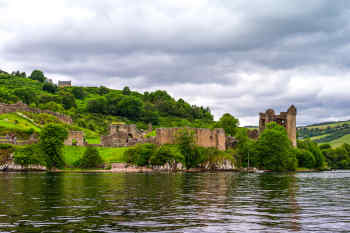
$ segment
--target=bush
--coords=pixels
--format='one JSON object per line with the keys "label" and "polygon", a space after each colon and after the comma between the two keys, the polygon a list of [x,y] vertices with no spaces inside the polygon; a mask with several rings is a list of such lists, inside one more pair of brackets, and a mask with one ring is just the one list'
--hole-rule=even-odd
{"label": "bush", "polygon": [[303,149],[296,149],[296,156],[298,160],[298,165],[299,167],[310,168],[314,168],[315,166],[316,161],[314,156],[310,151]]}
{"label": "bush", "polygon": [[46,160],[45,156],[42,152],[39,146],[40,145],[34,144],[33,145],[29,145],[24,147],[25,148],[17,148],[14,155],[14,162],[17,164],[24,166],[32,165],[33,164],[46,166]]}
{"label": "bush", "polygon": [[152,144],[142,144],[138,145],[134,148],[128,149],[128,150],[124,152],[124,160],[128,163],[136,164],[138,166],[146,166],[150,164],[149,161],[153,154],[156,153],[157,148],[156,145]]}
{"label": "bush", "polygon": [[184,159],[183,155],[181,153],[176,145],[162,145],[156,152],[151,155],[150,160],[150,164],[153,165],[163,165],[167,163],[171,164],[175,163],[179,163],[179,162],[183,163]]}
{"label": "bush", "polygon": [[103,161],[98,151],[95,147],[89,146],[88,146],[85,151],[84,154],[79,163],[79,167],[84,168],[93,168],[102,167],[103,165]]}

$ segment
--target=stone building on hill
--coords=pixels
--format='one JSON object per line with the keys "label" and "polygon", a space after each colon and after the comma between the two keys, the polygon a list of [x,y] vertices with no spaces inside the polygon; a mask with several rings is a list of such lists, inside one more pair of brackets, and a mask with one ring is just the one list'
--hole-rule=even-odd
{"label": "stone building on hill", "polygon": [[295,148],[297,144],[296,139],[296,120],[297,110],[295,106],[291,105],[288,110],[287,112],[282,112],[278,115],[276,115],[273,109],[269,109],[264,113],[260,113],[259,126],[259,133],[261,134],[265,128],[267,123],[272,122],[276,122],[276,123],[285,127],[287,131],[288,136],[292,143]]}
{"label": "stone building on hill", "polygon": [[71,81],[58,81],[58,87],[60,88],[67,87],[71,87],[72,85],[71,86]]}

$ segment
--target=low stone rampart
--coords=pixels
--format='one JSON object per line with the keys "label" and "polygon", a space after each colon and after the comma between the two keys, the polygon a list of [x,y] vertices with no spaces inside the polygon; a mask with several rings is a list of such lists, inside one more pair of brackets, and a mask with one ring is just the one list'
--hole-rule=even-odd
{"label": "low stone rampart", "polygon": [[25,112],[40,113],[44,113],[52,115],[56,117],[62,122],[68,124],[72,124],[72,120],[69,116],[59,113],[48,110],[43,110],[36,108],[32,108],[25,104],[21,102],[19,102],[15,104],[8,104],[0,103],[0,114],[10,113],[17,112]]}

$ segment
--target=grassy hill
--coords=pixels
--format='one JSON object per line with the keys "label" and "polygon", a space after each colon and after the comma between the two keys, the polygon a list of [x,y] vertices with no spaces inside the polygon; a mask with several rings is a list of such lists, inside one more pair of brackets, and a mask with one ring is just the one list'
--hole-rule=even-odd
{"label": "grassy hill", "polygon": [[327,122],[318,124],[314,124],[309,126],[303,127],[299,127],[297,132],[300,139],[304,139],[309,138],[314,141],[321,144],[328,143],[333,147],[337,147],[342,145],[344,143],[350,143],[350,121],[341,121],[337,122]]}
{"label": "grassy hill", "polygon": [[[77,86],[60,88],[48,81],[45,76],[39,77],[27,77],[19,72],[12,74],[0,73],[0,103],[14,103],[21,101],[35,108],[46,109],[68,115],[72,117],[74,123],[70,127],[83,129],[87,133],[88,139],[106,133],[111,122],[123,122],[136,124],[139,129],[147,129],[150,122],[155,127],[168,127],[185,126],[209,128],[215,123],[209,108],[192,105],[181,99],[176,100],[165,91],[157,90],[159,91],[141,93],[132,91],[126,86],[121,90],[115,90],[107,88],[103,86],[97,87],[83,87]],[[25,126],[25,120],[18,116],[12,115],[2,117],[2,126],[8,129],[12,127],[22,131],[31,129],[36,132],[40,131],[40,127],[31,126],[29,121]],[[50,116],[39,116],[33,114],[28,117],[41,124],[40,120],[49,121]],[[6,131],[0,131],[0,135]]]}

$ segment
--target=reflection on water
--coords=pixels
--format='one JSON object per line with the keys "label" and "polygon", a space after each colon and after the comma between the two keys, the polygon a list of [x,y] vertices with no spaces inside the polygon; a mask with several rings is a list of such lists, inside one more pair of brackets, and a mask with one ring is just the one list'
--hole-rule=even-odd
{"label": "reflection on water", "polygon": [[32,173],[0,173],[0,232],[138,232],[258,232],[344,232],[350,230],[350,172],[336,172],[289,174],[249,174],[226,172],[220,173],[185,173],[167,174],[163,173],[141,174],[122,174]]}

